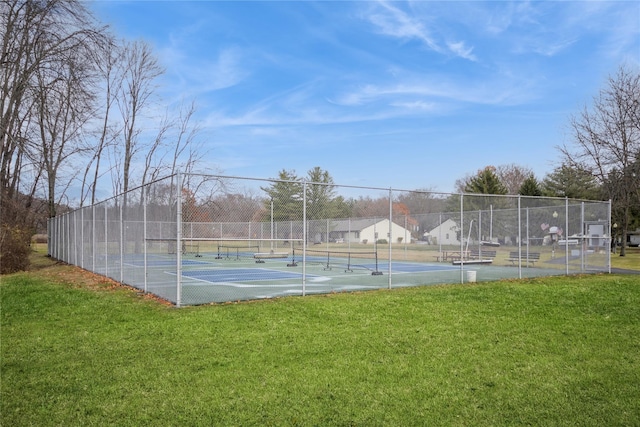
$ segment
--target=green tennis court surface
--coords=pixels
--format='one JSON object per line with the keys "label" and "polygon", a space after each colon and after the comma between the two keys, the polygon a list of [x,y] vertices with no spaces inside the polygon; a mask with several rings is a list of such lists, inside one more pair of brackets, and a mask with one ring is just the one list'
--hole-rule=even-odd
{"label": "green tennis court surface", "polygon": [[[220,259],[217,254],[211,253],[193,257],[183,257],[181,271],[182,303],[192,305],[228,301],[247,300],[316,294],[382,289],[389,288],[389,275],[392,275],[392,288],[450,283],[468,282],[468,271],[474,272],[476,281],[494,280],[518,276],[518,269],[514,267],[487,265],[456,266],[446,263],[429,263],[379,260],[371,259],[354,259],[334,257],[328,261],[325,256],[310,256],[305,258],[306,264],[304,269],[301,257],[295,260],[291,257],[276,259],[267,259],[262,264],[249,257],[233,257]],[[149,270],[159,284],[149,287],[149,291],[171,300],[175,297],[175,289],[170,285],[175,279],[176,269],[170,260],[153,259]],[[563,274],[558,269],[522,268],[522,277],[533,277],[552,274]]]}

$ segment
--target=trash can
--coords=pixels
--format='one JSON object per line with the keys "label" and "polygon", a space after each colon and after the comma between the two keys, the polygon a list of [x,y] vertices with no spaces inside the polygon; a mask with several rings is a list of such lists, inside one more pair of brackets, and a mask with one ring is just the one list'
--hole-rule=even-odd
{"label": "trash can", "polygon": [[476,282],[476,274],[477,272],[472,270],[468,270],[467,273],[467,282],[472,283]]}

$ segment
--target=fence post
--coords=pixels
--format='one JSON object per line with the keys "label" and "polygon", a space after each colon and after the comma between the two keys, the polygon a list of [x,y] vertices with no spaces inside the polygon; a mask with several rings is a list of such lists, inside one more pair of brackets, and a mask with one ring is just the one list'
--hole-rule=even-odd
{"label": "fence post", "polygon": [[119,223],[120,229],[119,236],[120,270],[120,283],[124,283],[124,271],[123,273],[124,267],[124,217],[123,206],[126,202],[126,193],[124,193],[120,204],[119,215]]}
{"label": "fence post", "polygon": [[[580,238],[578,239],[579,243],[579,248],[581,267],[581,272],[584,272],[585,268],[585,259],[584,250],[585,244],[587,237],[585,231],[585,205],[584,200],[581,204],[581,215],[580,228],[581,226],[580,234]],[[607,251],[610,253],[611,246],[609,241],[609,245],[607,247]]]}
{"label": "fence post", "polygon": [[177,270],[176,281],[176,306],[180,308],[181,304],[182,282],[181,278],[182,262],[182,186],[181,175],[178,171],[176,178],[176,189],[177,193],[176,198],[177,203],[176,218],[176,266]]}
{"label": "fence post", "polygon": [[66,255],[63,260],[67,263],[71,263],[71,251],[70,246],[71,248],[70,225],[70,214],[66,212],[65,217],[65,221],[66,225],[65,229],[66,245]]}
{"label": "fence post", "polygon": [[[608,227],[609,228],[608,232],[610,241],[609,241],[607,253],[608,253],[607,260],[607,270],[610,275],[611,273],[611,246],[612,244],[611,239],[613,239],[612,232],[612,201],[610,198],[607,205]],[[613,241],[614,248],[617,248],[617,241]],[[626,242],[622,242],[622,244],[626,244]]]}
{"label": "fence post", "polygon": [[[529,259],[530,249],[530,237],[529,232],[530,224],[529,207],[528,205],[525,209],[526,215],[526,223],[525,227],[526,231],[526,242],[527,240],[526,249],[526,259],[528,260]],[[528,266],[528,262],[527,262],[527,266]]]}
{"label": "fence post", "polygon": [[307,190],[307,183],[305,179],[303,182],[303,217],[302,221],[303,225],[303,244],[302,267],[302,296],[305,296],[306,292],[306,262],[307,240],[307,211],[307,202],[306,198]]}
{"label": "fence post", "polygon": [[[75,266],[81,265],[82,259],[78,257],[78,248],[81,247],[81,243],[79,242],[78,231],[78,222],[79,224],[78,215],[78,211],[77,208],[74,212],[73,219],[74,226],[73,231],[74,229],[73,236],[74,262]],[[82,212],[80,212],[80,223],[82,220]]]}
{"label": "fence post", "polygon": [[147,214],[146,191],[145,193],[146,186],[141,187],[141,193],[143,208],[143,237],[144,243],[143,247],[144,279],[144,292],[147,293],[148,291],[148,259],[147,246],[148,242],[147,227]]}
{"label": "fence post", "polygon": [[91,271],[95,273],[96,271],[95,267],[96,253],[96,220],[95,216],[96,212],[96,206],[94,203],[92,206],[92,242],[91,246],[92,256],[92,266]]}
{"label": "fence post", "polygon": [[393,238],[392,234],[393,206],[392,194],[392,190],[390,187],[389,192],[389,219],[388,242],[388,289],[391,289],[392,285],[392,244]]}
{"label": "fence post", "polygon": [[566,275],[569,275],[569,260],[570,262],[569,253],[569,201],[568,197],[565,197],[565,265]]}
{"label": "fence post", "polygon": [[[521,263],[522,255],[522,234],[521,230],[522,226],[521,209],[521,195],[518,195],[517,201],[518,215],[517,214],[518,222],[518,259],[519,257],[518,264],[518,275],[519,279],[522,279],[522,261]],[[527,255],[528,257],[528,250]],[[528,261],[527,264],[528,266]]]}
{"label": "fence post", "polygon": [[81,217],[80,224],[81,230],[80,237],[81,243],[80,248],[81,252],[81,257],[80,262],[83,269],[85,268],[84,253],[85,250],[84,245],[84,213],[85,209],[81,207]]}
{"label": "fence post", "polygon": [[460,282],[464,284],[464,263],[463,261],[464,249],[464,194],[460,192],[460,225],[459,227],[460,231],[459,235],[460,235]]}

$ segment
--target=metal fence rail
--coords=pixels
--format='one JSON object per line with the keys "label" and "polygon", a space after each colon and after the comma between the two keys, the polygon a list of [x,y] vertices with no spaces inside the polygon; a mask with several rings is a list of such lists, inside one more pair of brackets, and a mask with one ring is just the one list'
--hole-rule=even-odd
{"label": "metal fence rail", "polygon": [[228,301],[446,283],[461,283],[513,278],[610,271],[611,225],[611,202],[536,197],[438,193],[337,185],[322,183],[179,174],[164,178],[89,207],[84,207],[48,220],[50,256],[166,299],[178,306]]}

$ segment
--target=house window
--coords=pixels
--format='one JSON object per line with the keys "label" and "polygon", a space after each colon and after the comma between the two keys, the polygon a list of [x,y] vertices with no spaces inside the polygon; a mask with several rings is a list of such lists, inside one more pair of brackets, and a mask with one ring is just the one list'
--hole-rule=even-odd
{"label": "house window", "polygon": [[448,242],[449,239],[449,233],[446,233],[446,237],[445,237]]}
{"label": "house window", "polygon": [[359,231],[355,231],[355,236],[356,238],[360,238],[360,233]]}

